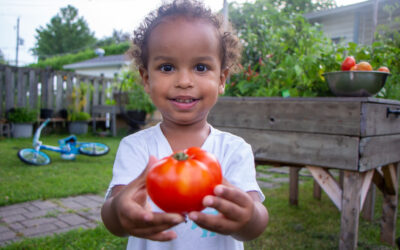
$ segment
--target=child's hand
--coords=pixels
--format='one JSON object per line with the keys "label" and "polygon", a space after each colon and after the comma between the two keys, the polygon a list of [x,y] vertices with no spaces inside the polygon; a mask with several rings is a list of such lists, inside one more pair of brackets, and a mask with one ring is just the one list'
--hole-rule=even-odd
{"label": "child's hand", "polygon": [[215,196],[206,196],[203,200],[203,204],[207,207],[212,207],[219,211],[217,215],[194,212],[189,213],[189,218],[193,220],[199,226],[208,230],[222,234],[231,235],[240,240],[249,240],[255,238],[264,231],[268,221],[268,213],[266,209],[259,200],[258,194],[251,192],[252,193],[247,193],[234,186],[224,179],[223,184],[217,186],[214,190]]}
{"label": "child's hand", "polygon": [[[151,208],[147,201],[146,181],[146,177],[149,167],[156,161],[156,157],[150,157],[148,165],[141,175],[126,186],[116,187],[119,189],[115,195],[104,204],[102,211],[103,220],[108,229],[115,234],[120,236],[124,234],[128,234],[137,237],[160,241],[167,241],[176,238],[176,233],[172,231],[164,231],[184,221],[183,215],[168,213],[158,213],[152,212]],[[110,222],[112,217],[117,222]],[[115,193],[113,189],[113,194]]]}

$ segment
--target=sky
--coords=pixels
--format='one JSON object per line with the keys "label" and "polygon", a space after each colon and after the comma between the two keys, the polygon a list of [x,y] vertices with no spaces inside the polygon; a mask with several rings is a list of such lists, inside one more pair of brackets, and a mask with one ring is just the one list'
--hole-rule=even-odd
{"label": "sky", "polygon": [[[31,63],[36,62],[36,59],[29,50],[35,46],[36,38],[35,40],[36,31],[40,26],[44,27],[49,23],[51,18],[60,12],[60,8],[67,7],[68,3],[78,9],[78,15],[83,17],[87,22],[90,30],[94,32],[96,38],[100,39],[112,35],[113,30],[116,30],[131,33],[141,22],[144,17],[151,11],[158,7],[162,2],[162,0],[0,0],[0,48],[6,60],[14,66],[16,60],[17,20],[19,17],[19,36],[24,40],[23,45],[19,45],[18,56],[18,65],[21,66]],[[202,1],[214,11],[220,10],[223,6],[223,0],[204,0]],[[336,0],[338,6],[342,6],[365,1],[366,0]],[[235,0],[239,3],[246,2],[250,2],[253,0]]]}

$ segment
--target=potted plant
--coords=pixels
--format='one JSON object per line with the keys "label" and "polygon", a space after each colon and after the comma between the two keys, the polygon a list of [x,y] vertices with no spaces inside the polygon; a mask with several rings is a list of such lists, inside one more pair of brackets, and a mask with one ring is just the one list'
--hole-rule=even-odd
{"label": "potted plant", "polygon": [[91,118],[90,114],[84,111],[84,107],[86,106],[86,94],[89,88],[87,83],[81,83],[79,88],[74,86],[72,93],[70,97],[70,103],[68,111],[68,116],[67,120],[69,121],[68,125],[69,133],[74,134],[86,134],[88,131],[88,123]]}
{"label": "potted plant", "polygon": [[21,107],[16,107],[18,108],[13,108],[8,111],[7,115],[7,119],[12,125],[12,136],[15,138],[21,138],[31,137],[33,133],[33,123],[37,121],[37,113],[35,110],[31,110],[27,108]]}
{"label": "potted plant", "polygon": [[68,118],[69,122],[69,133],[74,134],[86,134],[88,131],[88,122],[91,118],[90,114],[86,112],[80,111],[82,112],[77,111],[79,112],[74,112],[70,113]]}
{"label": "potted plant", "polygon": [[130,119],[134,120],[144,122],[147,114],[153,114],[156,109],[149,96],[145,91],[143,86],[140,82],[140,78],[137,72],[127,71],[122,73],[122,79],[121,84],[125,87],[124,91],[127,95],[126,113]]}

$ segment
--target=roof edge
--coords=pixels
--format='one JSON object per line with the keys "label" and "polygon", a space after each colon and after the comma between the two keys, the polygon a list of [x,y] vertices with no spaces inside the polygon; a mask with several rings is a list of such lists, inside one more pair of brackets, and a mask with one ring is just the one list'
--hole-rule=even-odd
{"label": "roof edge", "polygon": [[346,12],[350,12],[355,10],[367,7],[374,4],[374,0],[368,0],[368,1],[352,4],[353,5],[342,6],[335,8],[330,9],[316,12],[313,12],[307,13],[303,15],[305,18],[310,20],[311,19],[319,18],[325,16],[334,15],[340,13]]}

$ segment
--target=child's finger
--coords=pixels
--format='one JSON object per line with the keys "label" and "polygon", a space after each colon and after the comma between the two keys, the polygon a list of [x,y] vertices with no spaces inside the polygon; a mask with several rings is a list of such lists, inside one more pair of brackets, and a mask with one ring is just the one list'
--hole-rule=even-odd
{"label": "child's finger", "polygon": [[142,219],[138,219],[131,224],[135,225],[129,233],[130,234],[137,237],[147,238],[157,240],[171,240],[170,234],[159,234],[184,221],[183,216],[179,214],[165,213],[152,213],[152,217],[147,219],[143,218]]}
{"label": "child's finger", "polygon": [[225,185],[217,185],[214,190],[214,194],[218,197],[225,199],[234,203],[241,207],[246,207],[250,205],[248,204],[252,204],[253,201],[251,197],[248,193],[242,191],[236,187],[232,186],[228,186],[224,184]]}
{"label": "child's finger", "polygon": [[169,232],[165,230],[167,230],[171,228],[173,226],[161,225],[157,225],[159,226],[155,226],[143,228],[135,228],[134,232],[131,234],[136,237],[152,239],[161,240],[169,240],[168,234],[163,234],[163,232]]}
{"label": "child's finger", "polygon": [[152,218],[146,219],[144,221],[147,226],[169,225],[173,226],[180,223],[184,221],[184,217],[182,215],[175,213],[152,213]]}
{"label": "child's finger", "polygon": [[239,221],[243,219],[243,208],[240,206],[226,199],[224,199],[214,196],[206,196],[203,201],[203,203],[206,207],[210,207],[215,209],[224,215],[224,216],[230,220],[235,221]]}
{"label": "child's finger", "polygon": [[217,232],[221,234],[230,234],[238,229],[238,224],[234,221],[226,218],[224,215],[220,214],[215,215],[211,214],[207,214],[199,212],[192,212],[190,213],[189,214],[189,218],[195,222],[200,227],[213,232]]}
{"label": "child's finger", "polygon": [[177,238],[177,234],[173,231],[164,231],[157,234],[153,235],[152,235],[148,237],[147,238],[154,241],[169,241],[174,239]]}

